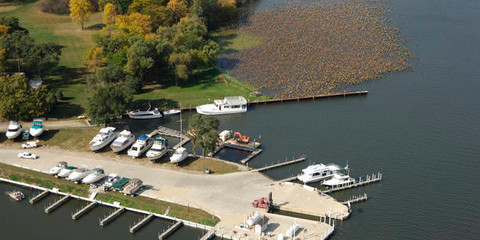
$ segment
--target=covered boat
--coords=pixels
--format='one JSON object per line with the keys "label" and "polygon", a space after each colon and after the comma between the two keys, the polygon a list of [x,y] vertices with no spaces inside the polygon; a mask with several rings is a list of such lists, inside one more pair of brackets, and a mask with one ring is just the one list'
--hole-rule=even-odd
{"label": "covered boat", "polygon": [[60,173],[60,171],[67,167],[68,167],[68,166],[67,162],[63,161],[60,162],[58,162],[51,170],[50,168],[49,174],[52,175],[56,175]]}
{"label": "covered boat", "polygon": [[96,182],[99,181],[105,177],[104,170],[100,168],[94,168],[91,173],[86,176],[87,177],[83,178],[81,182],[84,184],[91,184]]}
{"label": "covered boat", "polygon": [[214,100],[214,103],[212,104],[201,105],[196,107],[197,112],[204,115],[220,115],[225,114],[242,113],[247,111],[247,101],[244,97],[240,96],[236,96],[234,97],[226,97],[222,100]]}
{"label": "covered boat", "polygon": [[69,166],[61,170],[60,171],[56,176],[58,177],[62,177],[67,178],[76,168],[77,170],[77,167]]}
{"label": "covered boat", "polygon": [[170,162],[176,164],[177,164],[184,160],[188,157],[188,153],[187,149],[183,147],[178,147],[175,152],[170,158]]}
{"label": "covered boat", "polygon": [[133,196],[135,193],[136,192],[142,187],[143,181],[137,178],[132,178],[129,183],[123,188],[123,191],[124,195],[129,195]]}

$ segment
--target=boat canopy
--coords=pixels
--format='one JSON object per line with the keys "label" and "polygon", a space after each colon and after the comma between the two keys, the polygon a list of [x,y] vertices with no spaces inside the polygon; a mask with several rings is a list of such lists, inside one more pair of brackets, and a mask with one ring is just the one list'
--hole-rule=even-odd
{"label": "boat canopy", "polygon": [[104,128],[100,129],[100,131],[98,132],[105,134],[109,134],[107,133],[115,131],[115,128],[113,127],[108,127]]}
{"label": "boat canopy", "polygon": [[44,123],[40,120],[36,120],[32,122],[34,123],[32,124],[37,125],[41,125]]}
{"label": "boat canopy", "polygon": [[149,136],[144,134],[143,134],[139,136],[138,139],[139,140],[145,141],[145,140],[149,138]]}

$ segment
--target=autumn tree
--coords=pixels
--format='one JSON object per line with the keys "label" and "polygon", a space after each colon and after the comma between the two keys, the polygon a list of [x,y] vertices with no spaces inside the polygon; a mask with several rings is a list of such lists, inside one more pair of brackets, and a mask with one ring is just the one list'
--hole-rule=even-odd
{"label": "autumn tree", "polygon": [[111,3],[107,3],[104,8],[103,15],[103,21],[105,25],[109,25],[114,23],[118,13],[117,12],[115,7],[116,6]]}
{"label": "autumn tree", "polygon": [[70,14],[71,17],[73,22],[81,25],[82,30],[84,30],[84,24],[88,21],[93,10],[93,6],[91,4],[88,0],[70,0],[69,4]]}
{"label": "autumn tree", "polygon": [[7,119],[12,119],[29,120],[33,118],[46,116],[53,106],[53,102],[50,99],[54,98],[53,93],[50,92],[45,84],[35,89],[31,88],[28,83],[28,80],[24,74],[17,74],[4,76],[0,77],[0,117]]}
{"label": "autumn tree", "polygon": [[170,11],[171,11],[174,21],[177,22],[182,18],[185,17],[188,11],[187,5],[186,5],[184,1],[180,0],[170,0],[167,5],[167,9]]}
{"label": "autumn tree", "polygon": [[121,15],[117,17],[115,23],[118,27],[126,29],[130,35],[139,36],[143,37],[144,36],[152,31],[151,21],[151,17],[147,15],[143,15],[139,13],[136,12],[126,16],[125,15]]}

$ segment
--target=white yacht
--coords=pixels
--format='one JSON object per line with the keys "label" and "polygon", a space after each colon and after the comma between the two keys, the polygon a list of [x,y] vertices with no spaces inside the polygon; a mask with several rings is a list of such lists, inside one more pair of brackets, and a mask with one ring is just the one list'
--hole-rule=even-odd
{"label": "white yacht", "polygon": [[113,187],[113,183],[114,184],[120,180],[122,178],[117,174],[112,173],[108,176],[107,180],[106,180],[104,185],[105,189],[109,189]]}
{"label": "white yacht", "polygon": [[59,174],[61,170],[62,170],[69,166],[68,165],[66,162],[62,161],[60,162],[58,162],[55,167],[52,168],[49,172],[50,175],[55,175]]}
{"label": "white yacht", "polygon": [[91,173],[92,173],[92,171],[86,168],[80,168],[73,170],[73,171],[66,179],[70,181],[76,182],[77,183],[81,181],[84,178]]}
{"label": "white yacht", "polygon": [[131,132],[127,130],[123,130],[123,131],[119,133],[119,135],[113,142],[110,146],[113,151],[113,152],[117,153],[122,151],[126,149],[132,145],[135,141],[135,135],[131,133]]}
{"label": "white yacht", "polygon": [[174,154],[170,157],[170,162],[175,164],[179,163],[184,160],[188,157],[188,153],[187,149],[183,147],[180,147],[176,149]]}
{"label": "white yacht", "polygon": [[225,114],[242,113],[247,111],[247,101],[244,97],[240,96],[233,97],[226,97],[222,100],[214,100],[214,104],[209,104],[198,106],[196,108],[197,112],[201,114],[208,115],[220,115]]}
{"label": "white yacht", "polygon": [[156,138],[150,150],[147,151],[146,155],[149,159],[153,161],[158,159],[165,155],[166,152],[167,154],[168,148],[168,140],[167,140],[163,138]]}
{"label": "white yacht", "polygon": [[44,131],[44,127],[43,122],[42,120],[34,120],[33,123],[32,127],[30,128],[29,133],[32,137],[37,137],[41,135]]}
{"label": "white yacht", "polygon": [[110,143],[116,138],[116,132],[114,127],[108,127],[100,129],[99,133],[91,140],[89,144],[92,151],[97,151],[108,145]]}
{"label": "white yacht", "polygon": [[104,178],[105,177],[104,170],[100,168],[94,168],[90,174],[89,174],[84,178],[83,178],[81,182],[84,184],[89,184],[94,183]]}
{"label": "white yacht", "polygon": [[169,110],[163,111],[163,115],[166,116],[170,116],[175,115],[180,113],[182,111],[179,109],[171,109]]}
{"label": "white yacht", "polygon": [[22,132],[22,127],[19,121],[10,121],[10,123],[8,127],[8,129],[6,133],[6,137],[9,139],[14,139],[18,137]]}
{"label": "white yacht", "polygon": [[151,119],[162,118],[163,116],[162,112],[157,109],[159,108],[152,108],[152,107],[149,103],[148,105],[144,105],[139,107],[137,110],[131,111],[128,112],[129,117],[133,119]]}
{"label": "white yacht", "polygon": [[139,157],[150,148],[153,144],[153,140],[147,135],[140,135],[137,140],[128,151],[128,156],[132,157],[134,158]]}
{"label": "white yacht", "polygon": [[342,169],[337,165],[333,164],[326,164],[328,165],[320,164],[314,164],[316,165],[311,165],[301,171],[304,172],[299,176],[297,178],[304,183],[308,183],[320,181],[328,179],[332,177],[336,173]]}
{"label": "white yacht", "polygon": [[348,185],[355,183],[356,181],[355,179],[351,177],[347,174],[337,174],[336,172],[332,178],[328,180],[323,182],[322,185],[329,186],[327,187],[332,187]]}
{"label": "white yacht", "polygon": [[77,167],[69,166],[61,170],[60,171],[56,176],[59,177],[64,178],[62,177],[67,178],[76,168],[77,170]]}

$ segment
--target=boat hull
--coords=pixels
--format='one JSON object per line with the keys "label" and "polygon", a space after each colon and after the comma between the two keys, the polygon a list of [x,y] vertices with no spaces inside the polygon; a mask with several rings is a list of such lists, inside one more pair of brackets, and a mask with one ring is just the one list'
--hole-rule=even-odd
{"label": "boat hull", "polygon": [[82,180],[81,182],[84,184],[91,184],[96,182],[99,181],[105,177],[105,175],[104,174],[101,174],[93,176],[89,175]]}
{"label": "boat hull", "polygon": [[161,151],[156,150],[153,152],[152,150],[148,151],[146,155],[148,159],[152,161],[162,158],[168,151],[168,149],[165,149]]}
{"label": "boat hull", "polygon": [[135,140],[133,137],[132,139],[127,142],[127,143],[122,146],[115,145],[111,144],[110,147],[111,148],[113,152],[117,153],[125,150],[129,148],[135,141]]}
{"label": "boat hull", "polygon": [[88,171],[84,172],[75,174],[77,173],[75,172],[71,174],[67,177],[67,180],[75,182],[81,181],[84,178],[91,173],[91,171]]}
{"label": "boat hull", "polygon": [[11,140],[16,138],[19,137],[22,132],[22,129],[19,129],[19,130],[15,132],[7,131],[6,136],[7,138]]}
{"label": "boat hull", "polygon": [[134,151],[130,150],[127,152],[128,156],[135,158],[137,158],[141,156],[150,149],[153,144],[153,141],[150,141],[143,150],[139,151]]}
{"label": "boat hull", "polygon": [[107,140],[102,142],[103,143],[98,144],[92,143],[94,144],[90,144],[90,147],[91,151],[95,151],[93,152],[100,150],[108,145],[113,141],[114,141],[115,137],[113,137]]}
{"label": "boat hull", "polygon": [[247,109],[240,108],[235,110],[219,110],[209,109],[211,108],[207,105],[203,105],[196,107],[196,109],[197,113],[205,115],[223,115],[230,114],[243,113],[247,112]]}
{"label": "boat hull", "polygon": [[44,131],[44,129],[42,128],[38,129],[31,129],[29,130],[29,134],[33,137],[37,137],[41,135]]}

